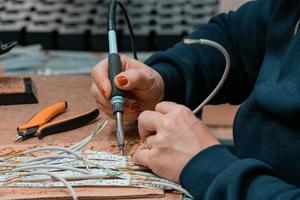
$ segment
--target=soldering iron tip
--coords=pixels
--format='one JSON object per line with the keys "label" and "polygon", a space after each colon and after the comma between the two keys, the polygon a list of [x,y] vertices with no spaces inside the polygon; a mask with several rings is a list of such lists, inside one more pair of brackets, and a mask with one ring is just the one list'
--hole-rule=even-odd
{"label": "soldering iron tip", "polygon": [[121,148],[120,151],[120,155],[123,156],[124,156],[124,148]]}

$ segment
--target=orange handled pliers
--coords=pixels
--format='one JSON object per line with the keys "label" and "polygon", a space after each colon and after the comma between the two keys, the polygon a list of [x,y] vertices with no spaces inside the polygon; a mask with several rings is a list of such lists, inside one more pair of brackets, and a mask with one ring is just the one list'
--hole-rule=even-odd
{"label": "orange handled pliers", "polygon": [[97,118],[99,114],[99,110],[98,109],[69,118],[52,122],[48,122],[52,119],[58,115],[66,111],[68,106],[67,102],[63,101],[51,105],[43,109],[37,113],[25,124],[18,127],[17,130],[18,132],[16,138],[15,136],[15,141],[23,140],[32,137],[36,136],[40,139],[45,136],[48,135],[66,131],[81,127],[93,120]]}

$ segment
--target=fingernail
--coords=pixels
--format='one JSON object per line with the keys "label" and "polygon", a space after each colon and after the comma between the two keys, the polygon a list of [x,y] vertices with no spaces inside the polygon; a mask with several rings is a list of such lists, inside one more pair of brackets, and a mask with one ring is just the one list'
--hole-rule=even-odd
{"label": "fingernail", "polygon": [[106,93],[104,89],[101,89],[100,91],[103,97],[106,98]]}
{"label": "fingernail", "polygon": [[131,109],[135,110],[139,110],[140,109],[140,105],[138,103],[134,103],[131,105]]}
{"label": "fingernail", "polygon": [[127,78],[123,76],[118,76],[117,79],[118,83],[122,86],[126,85],[128,82]]}

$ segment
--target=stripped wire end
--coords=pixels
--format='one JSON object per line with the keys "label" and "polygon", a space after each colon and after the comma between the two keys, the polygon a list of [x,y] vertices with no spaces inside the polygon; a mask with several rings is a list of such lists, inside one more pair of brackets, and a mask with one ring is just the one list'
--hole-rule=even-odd
{"label": "stripped wire end", "polygon": [[187,45],[194,44],[201,44],[202,43],[201,39],[185,39],[184,38],[183,43]]}
{"label": "stripped wire end", "polygon": [[100,132],[105,128],[108,122],[108,120],[102,119],[100,119],[100,121],[97,125],[97,127],[93,134],[92,133],[92,138],[93,138]]}

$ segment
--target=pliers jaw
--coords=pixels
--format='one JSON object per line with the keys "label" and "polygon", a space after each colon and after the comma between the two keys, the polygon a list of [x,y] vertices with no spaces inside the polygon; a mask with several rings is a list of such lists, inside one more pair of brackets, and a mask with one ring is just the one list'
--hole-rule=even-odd
{"label": "pliers jaw", "polygon": [[35,136],[38,130],[38,127],[31,127],[33,128],[29,128],[23,131],[18,132],[15,138],[15,142],[18,141],[20,141],[28,138],[33,137]]}

